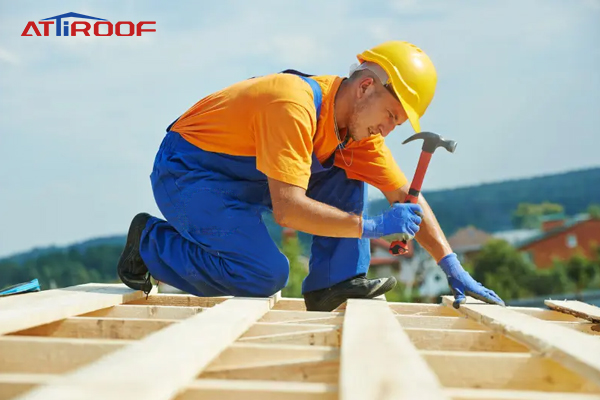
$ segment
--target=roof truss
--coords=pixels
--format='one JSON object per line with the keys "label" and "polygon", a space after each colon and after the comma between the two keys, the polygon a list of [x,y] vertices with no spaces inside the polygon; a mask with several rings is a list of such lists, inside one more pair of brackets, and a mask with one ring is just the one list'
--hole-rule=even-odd
{"label": "roof truss", "polygon": [[[557,399],[600,400],[600,326],[595,322],[552,310],[484,305],[472,299],[457,311],[447,305],[388,303],[383,300],[352,300],[332,313],[307,312],[301,299],[272,298],[256,299],[223,297],[203,298],[185,295],[152,294],[148,297],[119,285],[91,284],[0,299],[0,399],[104,399],[109,398],[180,399],[261,399],[295,400],[338,399]],[[562,308],[580,309],[580,305],[561,304]]]}

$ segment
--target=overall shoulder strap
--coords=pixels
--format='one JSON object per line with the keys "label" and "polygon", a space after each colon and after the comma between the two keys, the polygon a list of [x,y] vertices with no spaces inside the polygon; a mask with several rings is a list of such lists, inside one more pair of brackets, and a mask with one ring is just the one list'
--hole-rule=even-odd
{"label": "overall shoulder strap", "polygon": [[309,84],[313,92],[313,96],[316,113],[317,121],[319,117],[321,109],[322,99],[322,91],[320,86],[315,80],[311,78],[313,75],[306,74],[292,69],[289,69],[281,72],[282,73],[288,73],[293,74],[298,76]]}

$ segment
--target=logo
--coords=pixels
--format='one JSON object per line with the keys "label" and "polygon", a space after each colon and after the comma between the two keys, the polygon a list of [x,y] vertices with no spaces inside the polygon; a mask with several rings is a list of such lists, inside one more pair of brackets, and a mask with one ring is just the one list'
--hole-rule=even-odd
{"label": "logo", "polygon": [[[141,36],[143,32],[156,32],[156,29],[145,29],[143,25],[149,25],[156,24],[156,21],[141,21],[135,24],[131,21],[121,21],[114,24],[108,20],[71,12],[40,20],[37,25],[33,20],[28,22],[21,36],[50,36],[50,26],[55,24],[55,36],[94,36],[103,37],[115,35],[118,36]],[[70,24],[68,20],[62,21],[67,18],[75,18],[91,20],[90,22],[86,21],[75,21]]]}

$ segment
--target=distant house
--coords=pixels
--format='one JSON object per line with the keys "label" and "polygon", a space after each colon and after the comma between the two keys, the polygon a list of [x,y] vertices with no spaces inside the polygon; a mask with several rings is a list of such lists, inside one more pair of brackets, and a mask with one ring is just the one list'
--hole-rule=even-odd
{"label": "distant house", "polygon": [[521,251],[539,268],[546,269],[552,266],[553,258],[564,260],[569,258],[579,252],[588,258],[593,258],[594,247],[600,245],[600,219],[593,219],[586,215],[577,216],[571,220],[567,220],[563,215],[547,217],[543,220],[539,234],[520,244],[517,248]]}
{"label": "distant house", "polygon": [[454,234],[447,239],[452,249],[457,255],[460,261],[464,262],[472,260],[473,258],[489,240],[493,239],[493,236],[486,232],[471,226],[460,229]]}
{"label": "distant house", "polygon": [[516,229],[514,230],[509,230],[496,232],[492,234],[494,238],[503,240],[507,242],[514,247],[517,248],[522,244],[537,236],[541,233],[541,229]]}

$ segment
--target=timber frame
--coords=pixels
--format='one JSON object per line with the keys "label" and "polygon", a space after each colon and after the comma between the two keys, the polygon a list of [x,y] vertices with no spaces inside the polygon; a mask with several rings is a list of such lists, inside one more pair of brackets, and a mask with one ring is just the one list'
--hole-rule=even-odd
{"label": "timber frame", "polygon": [[505,400],[546,399],[600,400],[600,309],[577,301],[546,301],[551,309],[491,306],[470,298],[456,311],[449,296],[440,304],[388,303],[385,299],[351,300],[333,312],[306,312],[303,299],[281,298],[279,294],[269,298],[203,297],[151,293],[149,297],[118,284],[88,284],[0,298],[0,400],[17,399],[103,400],[107,399],[182,400],[331,400],[470,399]]}

